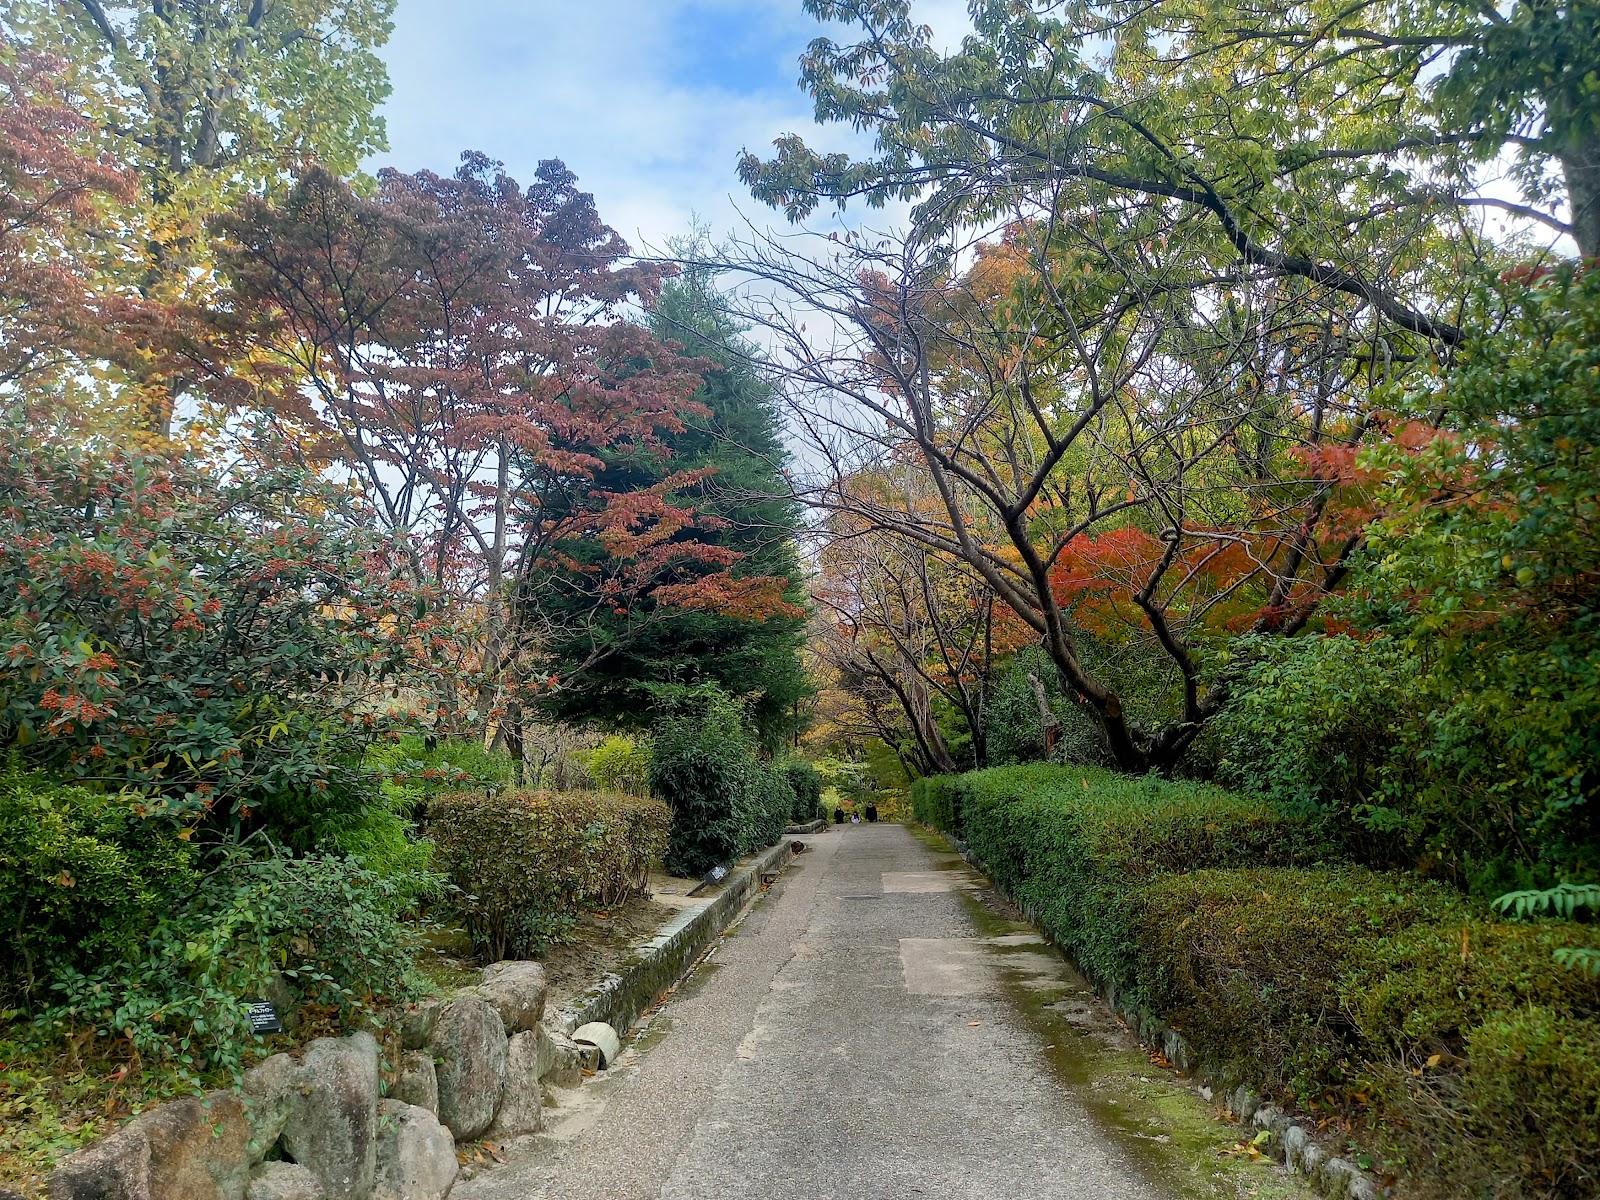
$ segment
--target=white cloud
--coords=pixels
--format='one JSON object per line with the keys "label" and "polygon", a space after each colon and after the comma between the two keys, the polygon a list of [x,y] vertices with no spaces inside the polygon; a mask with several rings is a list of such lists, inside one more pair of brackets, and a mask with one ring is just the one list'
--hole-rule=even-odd
{"label": "white cloud", "polygon": [[[687,226],[691,211],[701,211],[718,226],[732,219],[727,194],[740,192],[734,158],[743,145],[763,146],[779,133],[809,124],[808,100],[772,66],[772,87],[735,92],[714,78],[685,78],[677,22],[690,4],[600,0],[587,4],[400,0],[394,38],[386,51],[395,92],[386,110],[392,150],[384,159],[402,169],[451,170],[461,149],[479,149],[506,162],[512,174],[525,182],[543,158],[561,158],[578,174],[581,186],[595,193],[602,216],[632,240],[660,241]],[[795,55],[805,38],[797,27]]]}
{"label": "white cloud", "polygon": [[[861,144],[843,128],[820,131],[812,123],[810,99],[796,86],[799,54],[820,29],[793,0],[399,0],[394,37],[385,52],[395,92],[386,108],[392,151],[374,165],[449,171],[463,149],[477,149],[505,162],[512,175],[526,182],[541,158],[562,158],[596,197],[601,216],[636,244],[660,245],[698,214],[720,232],[740,225],[739,210],[761,223],[783,221],[753,201],[736,177],[736,156],[743,147],[763,151],[779,133],[798,132],[832,149]],[[929,0],[917,13],[934,28],[941,44],[953,45],[967,28],[963,0]]]}

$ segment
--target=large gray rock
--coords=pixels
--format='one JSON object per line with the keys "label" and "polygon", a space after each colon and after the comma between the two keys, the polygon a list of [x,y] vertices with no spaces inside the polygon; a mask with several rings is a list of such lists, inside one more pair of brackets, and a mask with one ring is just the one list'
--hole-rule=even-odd
{"label": "large gray rock", "polygon": [[47,1182],[49,1200],[153,1200],[149,1184],[149,1144],[141,1129],[126,1126],[110,1136],[67,1158],[50,1175]]}
{"label": "large gray rock", "polygon": [[258,1164],[252,1171],[244,1200],[325,1200],[325,1193],[319,1180],[305,1167],[291,1162],[266,1162]]}
{"label": "large gray rock", "polygon": [[517,1034],[509,1040],[505,1083],[499,1108],[491,1128],[496,1135],[508,1138],[539,1131],[544,1127],[543,1089],[540,1079],[540,1031],[526,1031]]}
{"label": "large gray rock", "polygon": [[247,1152],[250,1130],[241,1098],[232,1092],[215,1092],[203,1097],[188,1097],[161,1104],[145,1112],[110,1137],[65,1161],[50,1177],[48,1191],[53,1200],[243,1200],[249,1172]]}
{"label": "large gray rock", "polygon": [[467,991],[493,1005],[501,1017],[508,1035],[534,1029],[543,1017],[547,993],[547,982],[544,968],[537,962],[509,960],[497,962],[484,968],[479,984]]}
{"label": "large gray rock", "polygon": [[372,1200],[443,1200],[455,1181],[458,1169],[454,1140],[448,1130],[426,1109],[386,1099],[380,1106],[378,1165]]}
{"label": "large gray rock", "polygon": [[250,1128],[248,1154],[251,1164],[261,1162],[281,1136],[298,1095],[300,1064],[288,1055],[280,1053],[273,1055],[252,1067],[244,1073],[241,1086]]}
{"label": "large gray rock", "polygon": [[505,1075],[508,1041],[500,1015],[487,1001],[469,996],[452,1001],[441,1013],[431,1047],[436,1066],[439,1097],[438,1116],[458,1141],[476,1138],[489,1128],[499,1104]]}
{"label": "large gray rock", "polygon": [[153,1196],[167,1200],[242,1200],[248,1179],[250,1126],[242,1099],[237,1093],[218,1091],[201,1098],[192,1097],[161,1104],[136,1119],[145,1126],[150,1152],[150,1185]]}
{"label": "large gray rock", "polygon": [[402,1047],[407,1050],[422,1050],[431,1043],[446,1001],[438,997],[429,997],[407,1005],[401,1016]]}
{"label": "large gray rock", "polygon": [[1290,1124],[1281,1133],[1280,1144],[1284,1153],[1285,1166],[1292,1172],[1301,1171],[1301,1156],[1312,1143],[1306,1131],[1298,1125]]}
{"label": "large gray rock", "polygon": [[302,1060],[297,1096],[283,1131],[283,1142],[291,1158],[317,1176],[329,1200],[366,1200],[375,1177],[379,1072],[377,1044],[369,1034],[359,1033],[343,1039],[318,1039],[310,1044]]}
{"label": "large gray rock", "polygon": [[405,1051],[402,1057],[397,1084],[397,1097],[404,1103],[424,1108],[437,1115],[439,1102],[438,1082],[435,1065],[431,1055],[424,1051]]}

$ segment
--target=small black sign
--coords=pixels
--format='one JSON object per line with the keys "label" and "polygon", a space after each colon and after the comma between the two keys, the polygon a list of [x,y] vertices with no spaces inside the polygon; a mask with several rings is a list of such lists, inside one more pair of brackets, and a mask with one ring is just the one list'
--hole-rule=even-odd
{"label": "small black sign", "polygon": [[281,1019],[275,1007],[269,1000],[247,1000],[247,1013],[253,1032],[257,1034],[277,1033],[283,1030]]}

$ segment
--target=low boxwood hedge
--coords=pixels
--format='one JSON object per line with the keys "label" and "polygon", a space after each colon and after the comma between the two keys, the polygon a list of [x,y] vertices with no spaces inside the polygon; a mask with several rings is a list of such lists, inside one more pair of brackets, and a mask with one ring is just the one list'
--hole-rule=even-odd
{"label": "low boxwood hedge", "polygon": [[1554,961],[1558,947],[1600,947],[1600,927],[1566,921],[1506,922],[1454,888],[1407,873],[1384,873],[1342,862],[1314,819],[1210,787],[1071,767],[1024,766],[919,781],[912,798],[918,818],[961,837],[994,878],[1096,981],[1138,1001],[1184,1034],[1219,1077],[1263,1087],[1321,1118],[1338,1117],[1403,1176],[1407,1194],[1563,1200],[1600,1196],[1600,979]]}
{"label": "low boxwood hedge", "polygon": [[461,916],[477,950],[486,958],[538,957],[583,908],[610,906],[646,885],[649,872],[666,850],[671,814],[661,801],[618,793],[511,791],[495,793],[456,793],[436,798],[431,804],[429,831],[435,844],[436,863],[459,891]]}
{"label": "low boxwood hedge", "polygon": [[1162,873],[1208,867],[1318,862],[1333,852],[1315,821],[1203,784],[1124,776],[1100,769],[1030,765],[998,768],[924,781],[912,799],[920,817],[963,838],[998,884],[1026,908],[1091,974],[1123,986],[1123,960],[1136,950],[1125,940],[1125,920],[1109,919],[1128,902],[1130,884]]}

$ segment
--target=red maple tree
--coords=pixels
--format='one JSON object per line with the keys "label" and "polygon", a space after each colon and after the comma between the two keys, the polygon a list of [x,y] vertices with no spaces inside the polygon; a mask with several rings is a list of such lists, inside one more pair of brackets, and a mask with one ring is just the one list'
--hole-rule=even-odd
{"label": "red maple tree", "polygon": [[[309,462],[346,473],[360,486],[403,551],[415,581],[452,598],[476,623],[457,660],[473,695],[442,696],[441,715],[515,713],[529,685],[541,682],[535,650],[552,632],[539,627],[536,581],[546,570],[589,575],[593,611],[714,604],[756,613],[778,590],[728,574],[738,556],[694,536],[700,521],[681,494],[697,477],[676,472],[649,489],[617,495],[595,484],[611,455],[669,456],[661,435],[681,429],[706,366],[626,319],[628,305],[649,302],[664,275],[661,267],[637,262],[560,161],[545,161],[526,190],[482,154],[466,154],[456,174],[380,172],[376,194],[367,199],[327,172],[312,172],[278,205],[256,200],[217,224],[232,290],[221,328],[252,331],[269,353],[247,373],[234,369],[220,386],[265,409]],[[695,564],[693,588],[678,587],[686,563]],[[599,555],[574,555],[576,544],[599,547]],[[561,620],[584,619],[566,606]]]}

